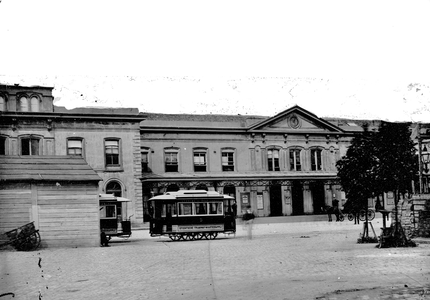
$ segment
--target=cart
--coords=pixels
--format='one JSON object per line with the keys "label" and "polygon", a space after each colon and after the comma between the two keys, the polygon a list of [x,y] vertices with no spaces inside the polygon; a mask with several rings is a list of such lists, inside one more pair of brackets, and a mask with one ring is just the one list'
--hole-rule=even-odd
{"label": "cart", "polygon": [[6,234],[7,240],[0,244],[2,246],[8,245],[12,245],[16,250],[21,251],[28,251],[35,250],[39,247],[41,240],[39,232],[40,231],[35,229],[34,222],[26,224],[10,231],[4,233]]}
{"label": "cart", "polygon": [[132,234],[131,229],[131,220],[132,215],[128,217],[126,213],[127,211],[126,206],[127,202],[129,202],[132,200],[125,198],[116,196],[112,194],[99,194],[100,208],[100,230],[105,234],[107,239],[109,240],[113,237],[129,238]]}

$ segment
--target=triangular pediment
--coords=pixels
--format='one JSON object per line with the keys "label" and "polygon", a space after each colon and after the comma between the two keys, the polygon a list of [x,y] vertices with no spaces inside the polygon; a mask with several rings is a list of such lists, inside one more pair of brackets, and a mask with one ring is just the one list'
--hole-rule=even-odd
{"label": "triangular pediment", "polygon": [[318,117],[312,113],[298,106],[294,106],[274,116],[252,125],[248,130],[251,131],[263,131],[270,132],[268,131],[293,132],[321,132],[340,133],[344,131],[333,124]]}

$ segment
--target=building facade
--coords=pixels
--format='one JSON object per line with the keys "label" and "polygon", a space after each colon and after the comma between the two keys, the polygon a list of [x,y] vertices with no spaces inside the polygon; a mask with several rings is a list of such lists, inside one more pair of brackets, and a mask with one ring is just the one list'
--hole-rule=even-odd
{"label": "building facade", "polygon": [[358,125],[336,120],[329,122],[298,106],[294,106],[272,117],[211,115],[186,115],[146,114],[146,118],[141,124],[142,177],[144,199],[172,190],[185,189],[200,189],[213,190],[234,196],[237,200],[239,213],[249,205],[260,216],[276,216],[314,214],[321,213],[324,206],[331,206],[333,200],[337,199],[341,203],[345,203],[345,196],[340,187],[337,178],[336,162],[344,155],[354,134],[362,129]]}
{"label": "building facade", "polygon": [[133,200],[126,207],[128,216],[132,216],[132,221],[143,220],[143,213],[141,179],[140,135],[139,124],[145,118],[137,109],[125,108],[108,108],[104,109],[92,108],[79,108],[70,110],[53,105],[52,87],[8,85],[0,85],[0,155],[25,157],[30,156],[75,156],[82,157],[101,179],[98,187],[99,193],[110,193]]}

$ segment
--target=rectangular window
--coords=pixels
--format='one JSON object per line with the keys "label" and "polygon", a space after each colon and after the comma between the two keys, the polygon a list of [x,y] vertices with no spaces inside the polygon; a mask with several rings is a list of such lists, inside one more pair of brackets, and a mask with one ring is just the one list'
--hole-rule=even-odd
{"label": "rectangular window", "polygon": [[222,154],[222,171],[234,171],[234,152],[223,151]]}
{"label": "rectangular window", "polygon": [[195,151],[194,154],[194,171],[197,172],[206,172],[207,170],[206,155],[206,151]]}
{"label": "rectangular window", "polygon": [[105,206],[101,206],[100,211],[100,218],[116,218],[116,206],[114,205],[107,205]]}
{"label": "rectangular window", "polygon": [[105,153],[106,165],[107,167],[112,166],[118,166],[120,165],[119,160],[119,141],[117,140],[105,140]]}
{"label": "rectangular window", "polygon": [[218,202],[220,203],[209,203],[209,214],[223,214],[223,207],[222,203]]}
{"label": "rectangular window", "polygon": [[206,214],[207,214],[207,203],[195,203],[195,210],[197,215]]}
{"label": "rectangular window", "polygon": [[311,152],[311,167],[312,171],[322,170],[322,166],[321,153],[322,153],[321,149],[312,149]]}
{"label": "rectangular window", "polygon": [[176,152],[165,152],[165,172],[178,172],[178,153]]}
{"label": "rectangular window", "polygon": [[0,137],[0,155],[6,155],[6,138]]}
{"label": "rectangular window", "polygon": [[299,149],[291,149],[290,152],[290,170],[295,171],[301,171],[300,154],[301,150]]}
{"label": "rectangular window", "polygon": [[25,138],[21,139],[21,155],[39,155],[39,144],[40,140],[39,139],[29,138]]}
{"label": "rectangular window", "polygon": [[148,167],[149,161],[149,153],[147,152],[142,152],[141,155],[141,164],[142,172],[146,173],[149,172],[149,165]]}
{"label": "rectangular window", "polygon": [[179,203],[179,215],[192,215],[192,203]]}
{"label": "rectangular window", "polygon": [[83,152],[82,145],[82,140],[74,140],[76,139],[70,140],[70,138],[67,142],[67,154],[69,155],[82,156]]}
{"label": "rectangular window", "polygon": [[268,163],[268,170],[271,171],[280,171],[279,162],[279,150],[275,149],[271,149],[267,151]]}

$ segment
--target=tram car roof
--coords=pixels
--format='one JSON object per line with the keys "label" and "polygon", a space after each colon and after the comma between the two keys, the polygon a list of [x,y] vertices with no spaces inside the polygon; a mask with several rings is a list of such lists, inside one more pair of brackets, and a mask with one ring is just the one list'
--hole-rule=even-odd
{"label": "tram car roof", "polygon": [[233,199],[235,198],[228,195],[221,194],[215,191],[197,190],[181,190],[174,192],[167,192],[162,195],[158,195],[153,197],[148,200],[152,201],[181,200],[198,200],[196,199],[204,200],[202,199],[208,200],[215,199],[213,200],[228,199]]}

